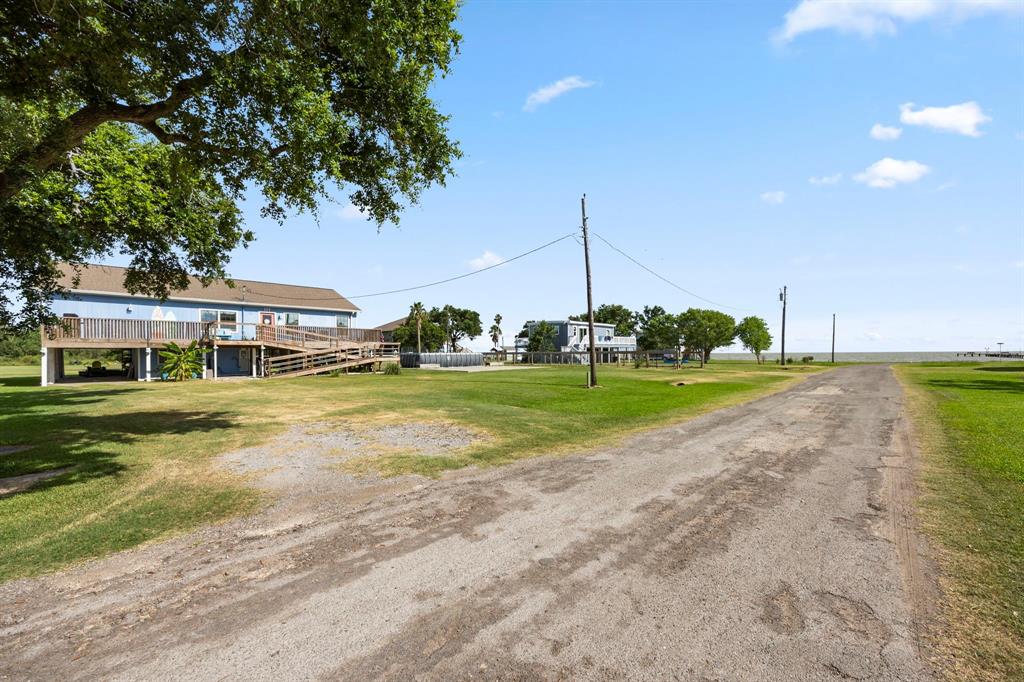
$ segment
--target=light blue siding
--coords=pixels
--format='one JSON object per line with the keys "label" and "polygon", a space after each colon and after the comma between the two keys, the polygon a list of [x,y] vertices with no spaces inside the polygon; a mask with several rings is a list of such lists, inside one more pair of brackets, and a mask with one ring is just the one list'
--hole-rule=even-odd
{"label": "light blue siding", "polygon": [[336,327],[338,315],[347,318],[350,326],[354,326],[355,313],[322,311],[271,305],[176,301],[172,299],[162,303],[154,299],[142,297],[125,297],[82,293],[68,298],[56,297],[53,302],[53,312],[58,316],[73,314],[83,318],[117,318],[155,320],[200,321],[200,310],[210,310],[233,311],[239,314],[241,323],[259,323],[259,312],[274,312],[279,324],[285,324],[289,313],[299,315],[298,324],[304,326]]}

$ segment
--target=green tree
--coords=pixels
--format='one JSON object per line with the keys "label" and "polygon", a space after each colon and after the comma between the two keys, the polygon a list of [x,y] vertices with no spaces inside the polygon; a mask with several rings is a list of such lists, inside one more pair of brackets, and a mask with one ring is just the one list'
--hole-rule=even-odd
{"label": "green tree", "polygon": [[419,328],[409,320],[404,324],[394,330],[393,335],[394,341],[400,344],[400,349],[404,351],[429,352],[436,352],[440,350],[445,342],[445,334],[441,327],[427,318],[420,323]]}
{"label": "green tree", "polygon": [[50,295],[61,290],[56,261],[85,262],[117,251],[132,257],[125,285],[131,291],[162,296],[184,285],[188,273],[207,279],[224,276],[230,251],[251,241],[235,205],[250,188],[263,194],[263,215],[281,221],[292,212],[314,212],[336,187],[378,224],[397,221],[403,202],[416,202],[424,188],[445,181],[460,150],[449,137],[448,122],[428,96],[432,83],[447,72],[461,39],[455,28],[457,0],[371,0],[339,3],[292,0],[168,0],[161,2],[87,2],[9,2],[0,13],[0,293],[0,321],[28,324],[46,316]]}
{"label": "green tree", "polygon": [[[636,334],[637,316],[633,311],[619,304],[601,304],[594,312],[594,322],[615,325],[615,334],[621,336],[631,336]],[[588,321],[585,313],[568,318],[577,321]]]}
{"label": "green tree", "polygon": [[736,336],[736,324],[733,317],[715,310],[690,308],[678,317],[680,334],[683,338],[686,348],[696,350],[700,352],[702,367],[710,358],[711,352],[716,348],[731,344]]}
{"label": "green tree", "polygon": [[162,360],[162,370],[172,381],[186,381],[197,375],[201,375],[205,367],[204,356],[209,351],[198,346],[197,341],[193,340],[190,345],[184,348],[173,342],[169,342],[159,353]]}
{"label": "green tree", "polygon": [[762,353],[770,347],[773,340],[767,324],[762,318],[754,316],[747,316],[736,326],[736,335],[746,349],[754,354],[759,365],[763,362]]}
{"label": "green tree", "polygon": [[444,333],[449,352],[455,352],[458,348],[458,342],[464,338],[472,339],[482,334],[482,326],[479,314],[475,311],[456,307],[451,305],[445,305],[442,309],[434,308],[429,313],[430,320],[441,327]]}
{"label": "green tree", "polygon": [[527,351],[534,352],[548,352],[556,350],[555,342],[557,334],[556,328],[544,320],[533,326],[533,330],[529,332],[528,338]]}
{"label": "green tree", "polygon": [[494,322],[490,327],[489,332],[492,343],[492,348],[498,350],[502,334],[502,330],[500,326],[503,317],[499,314],[496,314],[494,318]]}
{"label": "green tree", "polygon": [[[637,336],[638,347],[645,350],[655,348],[658,344],[652,334],[651,322],[656,318],[666,315],[667,311],[660,306],[644,306],[642,311],[635,313],[635,328]],[[662,327],[664,321],[661,321],[655,326]]]}
{"label": "green tree", "polygon": [[409,315],[407,319],[407,324],[411,324],[415,325],[416,331],[416,345],[417,353],[421,353],[422,349],[421,336],[423,323],[428,320],[427,311],[422,302],[416,302],[411,305]]}
{"label": "green tree", "polygon": [[638,338],[638,345],[642,350],[669,349],[678,349],[680,336],[679,323],[677,316],[667,313],[653,316],[645,322],[644,335]]}
{"label": "green tree", "polygon": [[40,353],[41,341],[39,329],[12,329],[0,327],[0,360],[17,361],[33,357],[38,358]]}

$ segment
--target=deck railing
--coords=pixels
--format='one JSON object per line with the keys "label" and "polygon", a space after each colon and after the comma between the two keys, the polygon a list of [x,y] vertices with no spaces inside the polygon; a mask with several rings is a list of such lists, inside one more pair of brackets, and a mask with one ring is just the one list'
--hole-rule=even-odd
{"label": "deck railing", "polygon": [[43,329],[44,340],[52,342],[68,341],[91,342],[113,342],[122,341],[136,343],[142,342],[159,344],[170,341],[179,342],[203,341],[208,338],[212,323],[185,321],[133,319],[121,318],[64,318],[60,323],[53,325],[45,325]]}
{"label": "deck railing", "polygon": [[160,345],[169,341],[180,342],[252,341],[256,343],[279,344],[313,349],[340,348],[356,344],[375,344],[383,342],[380,330],[367,329],[237,323],[230,325],[220,325],[215,322],[205,322],[116,318],[63,318],[59,323],[44,326],[42,330],[44,342],[51,345],[85,343],[112,343],[123,342],[135,344]]}

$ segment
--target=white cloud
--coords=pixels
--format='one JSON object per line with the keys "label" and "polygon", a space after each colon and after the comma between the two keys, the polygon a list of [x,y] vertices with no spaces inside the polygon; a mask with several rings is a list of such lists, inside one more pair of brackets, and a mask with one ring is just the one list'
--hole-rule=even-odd
{"label": "white cloud", "polygon": [[835,174],[824,176],[818,176],[810,177],[809,180],[810,184],[815,185],[834,185],[840,182],[842,178],[842,173],[835,173]]}
{"label": "white cloud", "polygon": [[486,249],[480,256],[472,259],[468,262],[470,266],[473,270],[477,270],[496,265],[502,262],[504,259],[498,255]]}
{"label": "white cloud", "polygon": [[933,190],[936,194],[942,192],[957,186],[957,181],[950,181],[944,182],[938,186]]}
{"label": "white cloud", "polygon": [[869,134],[873,139],[886,141],[898,139],[902,133],[902,129],[897,127],[890,127],[877,123],[872,126]]}
{"label": "white cloud", "polygon": [[971,101],[945,107],[925,107],[915,111],[913,102],[900,105],[900,119],[904,124],[926,126],[937,130],[956,133],[977,138],[982,134],[977,128],[980,124],[993,120],[984,114],[979,105],[975,101]]}
{"label": "white cloud", "polygon": [[353,220],[366,217],[365,211],[351,204],[347,205],[334,211],[335,216],[344,220]]}
{"label": "white cloud", "polygon": [[775,34],[775,42],[788,43],[801,34],[821,30],[835,30],[841,33],[855,34],[867,39],[879,34],[895,35],[900,24],[912,23],[930,19],[955,23],[985,13],[1020,12],[1024,5],[1017,0],[803,0],[786,14],[784,24]]}
{"label": "white cloud", "polygon": [[563,78],[553,83],[544,86],[529,94],[523,106],[523,111],[532,112],[540,105],[547,103],[562,95],[576,89],[593,87],[597,82],[585,80],[576,75]]}
{"label": "white cloud", "polygon": [[926,165],[913,160],[907,161],[886,157],[868,167],[865,171],[854,176],[855,180],[876,188],[891,188],[901,183],[911,183],[918,180],[932,170]]}
{"label": "white cloud", "polygon": [[783,191],[767,191],[760,195],[761,200],[767,203],[776,205],[781,204],[786,200],[786,193]]}
{"label": "white cloud", "polygon": [[882,340],[882,336],[879,332],[873,331],[866,331],[864,334],[864,338],[869,341],[873,342]]}

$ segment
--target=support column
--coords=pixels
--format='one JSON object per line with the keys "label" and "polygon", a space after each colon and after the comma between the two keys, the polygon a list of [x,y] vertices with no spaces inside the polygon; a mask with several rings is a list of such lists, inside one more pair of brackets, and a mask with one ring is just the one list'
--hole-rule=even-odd
{"label": "support column", "polygon": [[264,352],[265,348],[262,344],[260,347],[259,370],[260,375],[262,376],[265,369],[265,356]]}
{"label": "support column", "polygon": [[143,353],[141,348],[132,349],[134,362],[136,370],[136,379],[139,383],[145,381],[145,375],[143,365]]}
{"label": "support column", "polygon": [[49,359],[48,348],[44,346],[45,347],[41,347],[41,363],[40,386],[44,387],[48,385],[48,363]]}
{"label": "support column", "polygon": [[252,377],[255,378],[257,377],[257,370],[256,351],[255,347],[250,350],[251,363]]}
{"label": "support column", "polygon": [[151,348],[146,346],[145,353],[145,379],[147,382],[151,381]]}
{"label": "support column", "polygon": [[217,345],[213,345],[213,367],[212,371],[213,375],[213,379],[217,379],[218,373],[218,349]]}

